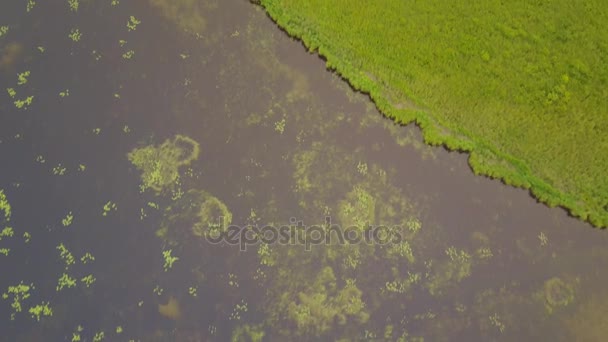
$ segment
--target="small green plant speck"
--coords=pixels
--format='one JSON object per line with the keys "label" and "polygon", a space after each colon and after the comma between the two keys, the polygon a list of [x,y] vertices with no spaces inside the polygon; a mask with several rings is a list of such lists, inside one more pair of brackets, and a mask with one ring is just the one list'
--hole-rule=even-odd
{"label": "small green plant speck", "polygon": [[88,289],[96,280],[96,278],[91,274],[90,274],[86,276],[82,278],[81,277],[81,281]]}
{"label": "small green plant speck", "polygon": [[547,245],[548,243],[548,239],[547,235],[543,232],[541,232],[538,236],[538,238],[540,242],[540,246],[543,247]]}
{"label": "small green plant speck", "polygon": [[91,253],[87,252],[80,258],[81,263],[86,264],[90,262],[95,261],[95,258]]}
{"label": "small green plant speck", "polygon": [[36,3],[34,0],[28,0],[26,6],[26,11],[29,12],[35,7]]}
{"label": "small green plant speck", "polygon": [[191,296],[193,297],[197,297],[197,287],[189,287],[188,291]]}
{"label": "small green plant speck", "polygon": [[37,305],[29,308],[28,312],[29,312],[32,318],[36,319],[36,321],[40,321],[41,317],[49,317],[53,315],[53,311],[51,307],[49,306],[49,302],[44,302],[42,303]]}
{"label": "small green plant speck", "polygon": [[81,40],[82,36],[82,34],[77,27],[76,29],[71,29],[71,30],[68,36],[73,42],[77,42]]}
{"label": "small green plant speck", "polygon": [[66,173],[67,169],[65,167],[64,168],[60,162],[59,164],[52,169],[53,174],[55,175],[62,176]]}
{"label": "small green plant speck", "polygon": [[11,304],[11,307],[13,311],[11,314],[11,320],[14,320],[16,314],[22,312],[22,301],[28,299],[30,296],[30,290],[34,288],[33,284],[27,285],[23,284],[21,281],[18,285],[8,286],[7,290],[2,294],[2,298],[5,300],[12,296],[13,300]]}
{"label": "small green plant speck", "polygon": [[7,88],[7,91],[10,97],[13,98],[15,97],[17,93],[16,92],[13,88]]}
{"label": "small green plant speck", "polygon": [[282,120],[275,122],[275,131],[280,132],[278,133],[283,134],[285,129],[286,123],[286,121],[284,117]]}
{"label": "small green plant speck", "polygon": [[69,89],[64,90],[66,91],[61,91],[59,94],[60,97],[64,98],[69,96],[70,95],[69,90]]}
{"label": "small green plant speck", "polygon": [[34,97],[35,96],[28,96],[28,97],[22,100],[16,100],[15,99],[14,104],[17,109],[26,109],[32,104]]}
{"label": "small green plant speck", "polygon": [[128,31],[132,31],[136,30],[137,26],[142,23],[141,22],[141,21],[137,19],[133,16],[130,16],[129,20],[127,23]]}
{"label": "small green plant speck", "polygon": [[179,260],[179,257],[172,256],[172,250],[169,249],[162,252],[164,260],[164,263],[163,268],[165,272],[172,268],[174,263]]}
{"label": "small green plant speck", "polygon": [[10,251],[10,249],[6,248],[0,248],[0,254],[2,254],[6,256],[8,256],[8,255]]}
{"label": "small green plant speck", "polygon": [[58,281],[56,288],[57,293],[65,288],[72,288],[76,286],[76,279],[72,277],[65,273],[63,273],[61,277],[58,280]]}
{"label": "small green plant speck", "polygon": [[0,26],[0,37],[1,37],[6,34],[9,30],[9,26]]}
{"label": "small green plant speck", "polygon": [[123,330],[122,326],[117,326],[115,330],[116,332],[116,334],[120,334],[124,331]]}
{"label": "small green plant speck", "polygon": [[66,217],[62,219],[62,225],[65,227],[67,227],[71,225],[73,221],[74,216],[73,215],[71,211],[66,215]]}
{"label": "small green plant speck", "polygon": [[123,59],[125,59],[130,60],[135,54],[134,50],[130,50],[126,52],[122,55]]}
{"label": "small green plant speck", "polygon": [[105,335],[103,331],[100,331],[95,334],[93,338],[93,342],[100,342],[105,339]]}
{"label": "small green plant speck", "polygon": [[5,237],[11,237],[14,235],[14,231],[12,227],[6,227],[1,230],[3,231],[0,231],[0,241]]}
{"label": "small green plant speck", "polygon": [[65,261],[64,262],[66,266],[65,268],[66,270],[72,265],[76,262],[75,261],[74,257],[71,252],[67,249],[63,243],[61,243],[55,248],[60,251],[60,258]]}
{"label": "small green plant speck", "polygon": [[102,215],[105,216],[107,216],[108,215],[110,211],[116,211],[117,209],[117,204],[111,201],[108,201],[103,207],[103,211]]}
{"label": "small green plant speck", "polygon": [[31,234],[28,232],[24,232],[23,235],[24,241],[25,243],[29,243],[31,239]]}
{"label": "small green plant speck", "polygon": [[79,0],[68,0],[68,4],[71,11],[75,12],[78,11],[79,5]]}

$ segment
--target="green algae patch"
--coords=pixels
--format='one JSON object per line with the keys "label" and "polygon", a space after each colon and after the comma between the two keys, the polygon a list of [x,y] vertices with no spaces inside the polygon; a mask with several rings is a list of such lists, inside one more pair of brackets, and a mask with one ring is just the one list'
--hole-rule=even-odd
{"label": "green algae patch", "polygon": [[128,158],[135,167],[142,172],[142,191],[149,188],[159,193],[171,189],[178,180],[180,167],[189,165],[198,158],[200,152],[199,143],[190,138],[182,135],[177,135],[171,140],[167,140],[159,146],[153,145],[135,149],[128,153]]}
{"label": "green algae patch", "polygon": [[534,196],[548,205],[566,207],[571,214],[599,227],[608,227],[608,178],[604,175],[608,166],[608,106],[606,93],[608,37],[601,23],[608,21],[605,3],[598,2],[585,6],[573,7],[563,0],[548,5],[519,2],[470,4],[467,0],[447,3],[392,0],[373,4],[358,1],[260,0],[262,5],[273,19],[292,36],[301,39],[310,51],[316,51],[326,59],[328,68],[336,71],[356,89],[369,94],[381,112],[401,125],[413,122],[423,128],[425,142],[471,153],[469,162],[475,173],[500,179],[510,185],[529,189]]}
{"label": "green algae patch", "polygon": [[170,206],[166,208],[163,220],[157,233],[158,236],[166,240],[172,244],[177,244],[197,238],[211,238],[224,231],[232,222],[232,213],[224,203],[220,200],[206,191],[193,189],[188,191],[179,199]]}

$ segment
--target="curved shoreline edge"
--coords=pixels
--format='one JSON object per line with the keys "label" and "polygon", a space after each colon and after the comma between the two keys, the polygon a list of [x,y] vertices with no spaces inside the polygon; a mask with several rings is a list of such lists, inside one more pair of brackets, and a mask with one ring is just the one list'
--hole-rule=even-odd
{"label": "curved shoreline edge", "polygon": [[406,125],[414,122],[422,131],[425,143],[437,146],[443,146],[449,150],[469,153],[468,163],[475,174],[501,180],[504,184],[528,190],[534,198],[550,207],[562,207],[572,216],[583,220],[598,228],[608,228],[608,208],[594,203],[587,203],[571,194],[561,191],[548,182],[535,175],[524,161],[501,151],[492,144],[466,131],[462,128],[456,127],[433,116],[427,111],[415,106],[423,101],[417,101],[407,94],[400,95],[412,100],[413,105],[405,105],[394,103],[384,94],[388,89],[375,81],[374,76],[357,69],[347,60],[340,60],[331,52],[331,46],[325,46],[319,38],[308,36],[304,27],[277,7],[272,6],[272,0],[251,0],[251,2],[261,6],[278,27],[291,37],[300,41],[310,53],[315,53],[326,61],[326,68],[347,81],[353,89],[368,95],[382,114],[399,124]]}

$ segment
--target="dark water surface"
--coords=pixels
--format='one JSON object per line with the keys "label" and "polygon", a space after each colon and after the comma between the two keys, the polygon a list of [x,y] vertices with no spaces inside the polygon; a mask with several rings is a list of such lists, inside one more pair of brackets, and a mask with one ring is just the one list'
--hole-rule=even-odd
{"label": "dark water surface", "polygon": [[[11,208],[10,220],[0,206],[0,231],[9,226],[0,240],[0,304],[0,341],[162,341],[285,340],[462,341],[602,341],[608,329],[608,293],[604,288],[608,258],[606,233],[567,216],[563,210],[540,205],[524,191],[471,174],[465,155],[423,145],[417,127],[399,127],[384,119],[364,95],[354,93],[340,78],[325,70],[324,62],[282,33],[258,7],[241,0],[80,1],[77,11],[70,10],[70,1],[37,1],[28,13],[28,1],[10,0],[0,4],[0,27],[9,26],[0,39],[0,188]],[[290,217],[308,224],[322,224],[327,216],[340,225],[368,223],[399,228],[400,243],[373,245],[364,243],[318,245],[307,251],[302,245],[284,244],[253,245],[241,252],[238,246],[211,244],[193,231],[197,220],[208,226],[199,210],[206,197],[216,199],[230,210],[234,225],[290,224]],[[126,156],[135,149],[171,142],[176,135],[187,136],[201,145],[198,159],[179,168],[179,177],[161,189],[145,188],[142,170]],[[46,303],[53,314],[36,319],[28,310]],[[75,280],[75,287],[57,287],[63,274]],[[179,260],[167,268],[162,253],[170,251]],[[33,101],[19,109],[14,102],[31,96]],[[58,246],[64,246],[75,260],[61,257]],[[30,72],[26,83],[19,84],[18,73]],[[142,23],[129,30],[130,15]],[[68,36],[77,29],[82,35],[77,42]],[[27,292],[15,291],[18,284],[31,285]]]}

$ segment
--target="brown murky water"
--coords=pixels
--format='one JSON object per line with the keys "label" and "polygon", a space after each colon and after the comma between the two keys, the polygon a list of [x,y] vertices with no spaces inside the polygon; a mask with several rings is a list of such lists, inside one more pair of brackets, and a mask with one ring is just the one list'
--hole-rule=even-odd
{"label": "brown murky water", "polygon": [[[74,12],[67,1],[34,3],[10,1],[0,5],[0,25],[9,28],[0,38],[0,152],[1,159],[0,186],[13,211],[9,220],[0,219],[0,229],[11,227],[0,241],[7,255],[0,254],[0,321],[3,341],[101,341],[146,341],[269,340],[359,340],[416,341],[561,340],[600,341],[608,330],[606,319],[606,233],[567,216],[563,210],[540,205],[524,191],[471,174],[465,155],[423,145],[417,127],[398,127],[381,117],[365,95],[354,93],[342,80],[325,70],[323,62],[279,30],[261,10],[246,1],[82,1]],[[291,218],[310,224],[321,224],[327,216],[340,225],[367,223],[397,227],[403,239],[396,245],[334,244],[313,246],[309,252],[302,245],[256,244],[241,252],[237,246],[211,244],[193,233],[198,205],[209,197],[227,205],[235,225],[289,224]],[[199,159],[179,169],[179,177],[159,192],[142,188],[142,171],[126,157],[134,148],[157,146],[179,134],[200,143]],[[47,303],[54,313],[37,319],[28,310]],[[62,274],[74,279],[75,286],[58,287]],[[168,251],[178,259],[169,267],[162,253]],[[33,284],[27,294],[10,287]],[[75,260],[60,254],[59,245],[64,245]],[[14,101],[34,98],[19,109]],[[16,74],[31,71],[22,83]],[[160,227],[167,227],[164,238],[156,235]],[[87,286],[86,275],[96,280]]]}

